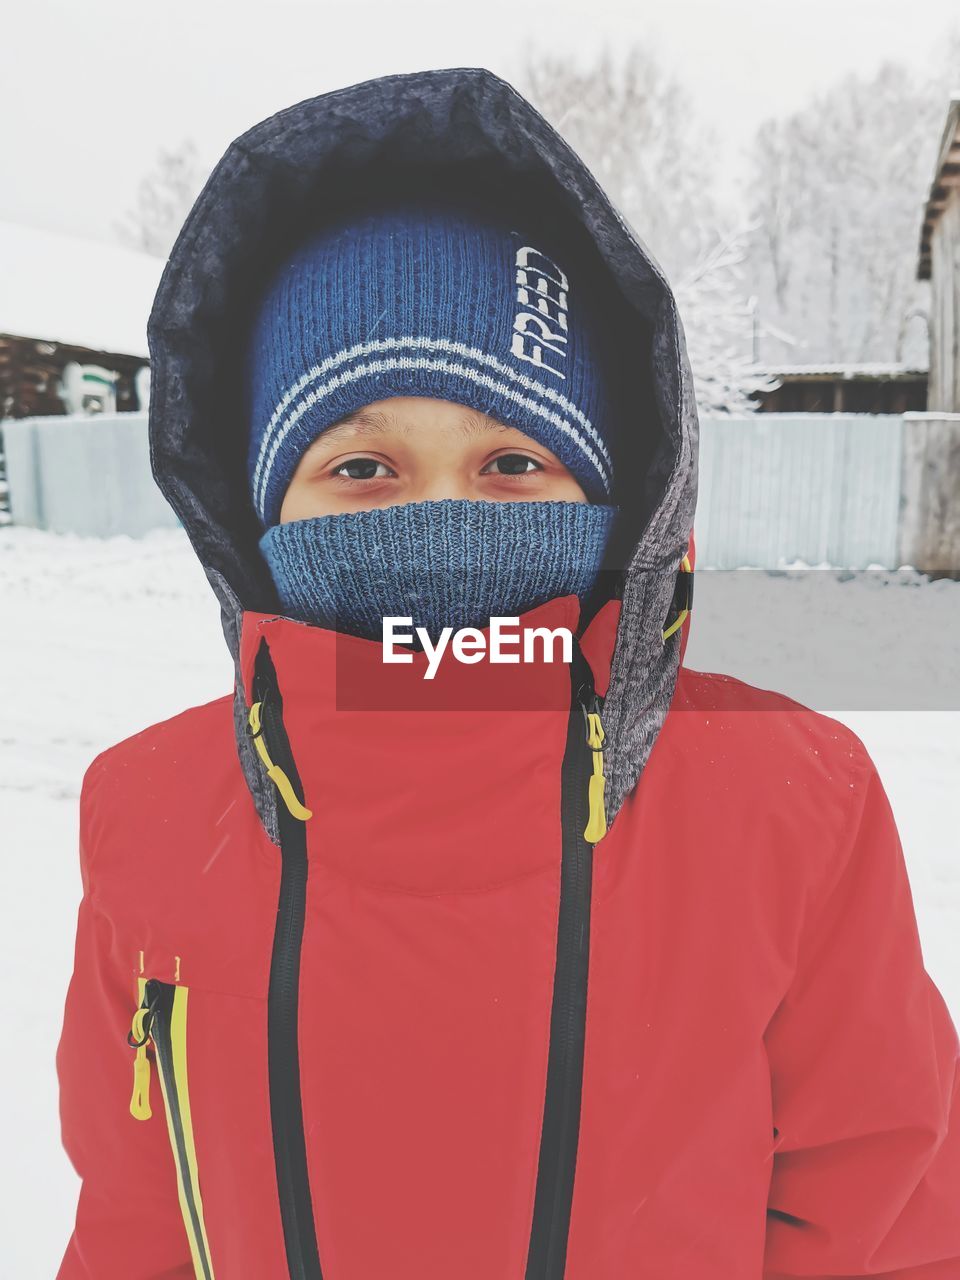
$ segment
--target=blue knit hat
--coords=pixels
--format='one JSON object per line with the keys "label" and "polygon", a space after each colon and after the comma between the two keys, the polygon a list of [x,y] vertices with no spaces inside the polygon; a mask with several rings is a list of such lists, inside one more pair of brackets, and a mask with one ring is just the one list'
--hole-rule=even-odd
{"label": "blue knit hat", "polygon": [[581,277],[550,237],[523,229],[491,210],[481,212],[438,197],[427,201],[410,197],[340,217],[306,240],[271,276],[254,317],[245,365],[249,415],[248,469],[254,505],[264,527],[276,525],[285,491],[305,450],[322,431],[365,404],[394,396],[432,396],[467,405],[531,436],[554,453],[574,475],[591,501],[610,502],[613,470],[612,358],[602,339],[612,326],[585,271]]}

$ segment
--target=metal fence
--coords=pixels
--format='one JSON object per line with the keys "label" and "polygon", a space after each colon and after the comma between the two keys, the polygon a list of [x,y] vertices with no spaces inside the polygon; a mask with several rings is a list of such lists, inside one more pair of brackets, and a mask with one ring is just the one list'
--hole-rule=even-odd
{"label": "metal fence", "polygon": [[709,417],[701,421],[700,484],[695,531],[699,568],[776,567],[796,561],[850,568],[897,567],[904,418],[900,415],[769,414],[740,417]]}
{"label": "metal fence", "polygon": [[[766,414],[702,419],[698,500],[695,529],[698,567],[725,569],[741,567],[780,568],[795,562],[844,568],[960,566],[960,415]],[[13,522],[54,530],[100,536],[123,533],[138,535],[154,527],[174,527],[179,523],[155,485],[150,472],[146,413],[128,413],[87,417],[54,417],[2,422]]]}
{"label": "metal fence", "polygon": [[118,413],[109,415],[45,417],[3,421],[0,425],[13,523],[60,532],[94,536],[125,534],[138,536],[155,527],[176,527],[179,522],[154,482],[150,468],[146,413]]}

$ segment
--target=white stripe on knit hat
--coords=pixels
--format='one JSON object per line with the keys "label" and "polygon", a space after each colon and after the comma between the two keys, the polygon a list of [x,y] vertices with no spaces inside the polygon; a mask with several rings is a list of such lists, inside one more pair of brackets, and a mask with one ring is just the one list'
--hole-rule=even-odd
{"label": "white stripe on knit hat", "polygon": [[[556,390],[525,375],[505,364],[489,353],[448,339],[437,339],[421,336],[407,336],[360,343],[336,353],[305,372],[285,393],[272,414],[261,441],[254,473],[254,492],[261,496],[263,486],[261,480],[265,457],[273,435],[289,407],[306,388],[342,364],[369,355],[407,348],[445,352],[486,365],[518,385],[547,399],[579,423],[605,459],[608,472],[612,474],[612,460],[603,440],[586,415],[566,397]],[[262,498],[258,496],[258,506],[262,506]],[[513,398],[508,388],[503,391]]]}
{"label": "white stripe on knit hat", "polygon": [[265,516],[264,508],[266,492],[275,460],[284,440],[300,419],[311,407],[347,383],[358,380],[372,373],[421,369],[452,373],[505,397],[547,421],[572,439],[598,472],[605,491],[609,493],[612,470],[605,467],[581,433],[567,420],[540,403],[525,396],[494,378],[473,368],[452,361],[420,356],[368,361],[330,379],[300,400],[278,432],[263,464],[263,470],[257,493],[257,504],[261,517]]}
{"label": "white stripe on knit hat", "polygon": [[256,499],[260,516],[265,519],[265,497],[274,463],[285,438],[309,409],[341,386],[360,379],[372,373],[418,369],[441,371],[463,377],[497,394],[502,395],[546,420],[572,439],[598,472],[605,491],[609,493],[612,468],[607,468],[581,434],[570,422],[538,402],[526,397],[481,371],[452,361],[420,356],[368,361],[330,379],[300,400],[278,432],[265,459]]}

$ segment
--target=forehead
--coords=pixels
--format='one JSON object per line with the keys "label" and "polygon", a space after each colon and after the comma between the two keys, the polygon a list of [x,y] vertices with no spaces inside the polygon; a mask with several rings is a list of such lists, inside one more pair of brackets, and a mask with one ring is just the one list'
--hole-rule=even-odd
{"label": "forehead", "polygon": [[[390,434],[408,437],[416,433],[420,425],[416,408],[401,408],[364,406],[344,416],[318,436],[313,445],[336,443],[339,439]],[[473,437],[499,432],[516,430],[492,417],[470,407],[443,401],[448,412],[444,429],[454,429],[463,437]]]}

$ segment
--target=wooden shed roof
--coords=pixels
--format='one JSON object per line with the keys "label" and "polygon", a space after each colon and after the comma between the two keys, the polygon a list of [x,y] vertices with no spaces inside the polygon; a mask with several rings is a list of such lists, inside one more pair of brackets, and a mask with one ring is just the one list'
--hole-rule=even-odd
{"label": "wooden shed roof", "polygon": [[934,177],[925,209],[920,241],[920,249],[917,275],[919,279],[931,279],[931,241],[934,228],[952,193],[960,189],[960,91],[953,93],[939,152]]}
{"label": "wooden shed roof", "polygon": [[900,362],[849,362],[845,363],[762,365],[754,366],[756,372],[790,383],[809,381],[826,381],[909,382],[926,379],[929,373],[926,368]]}

